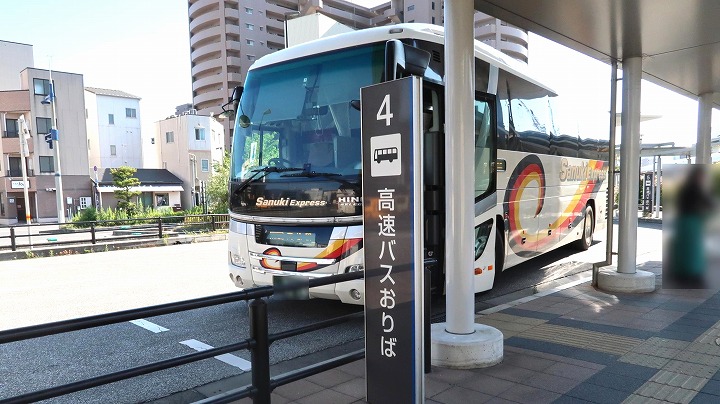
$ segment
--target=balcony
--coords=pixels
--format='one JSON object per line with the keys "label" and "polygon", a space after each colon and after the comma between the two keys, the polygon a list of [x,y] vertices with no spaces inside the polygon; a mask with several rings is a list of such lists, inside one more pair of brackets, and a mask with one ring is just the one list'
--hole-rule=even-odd
{"label": "balcony", "polygon": [[[22,175],[22,170],[18,169],[11,169],[6,171],[6,177],[15,177],[22,178],[23,174]],[[34,176],[34,170],[32,169],[27,169],[26,172],[27,172],[27,176],[30,177]]]}
{"label": "balcony", "polygon": [[12,131],[5,130],[3,133],[2,137],[5,138],[18,138],[19,136],[19,132],[17,131]]}

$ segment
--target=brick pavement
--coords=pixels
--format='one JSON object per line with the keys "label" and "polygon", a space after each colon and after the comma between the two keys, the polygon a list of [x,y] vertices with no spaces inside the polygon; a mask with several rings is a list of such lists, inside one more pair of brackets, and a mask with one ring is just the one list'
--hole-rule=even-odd
{"label": "brick pavement", "polygon": [[[426,403],[573,403],[584,402],[607,403],[720,403],[720,290],[661,290],[658,275],[656,292],[644,294],[612,294],[593,289],[588,282],[577,282],[563,289],[551,290],[478,313],[475,321],[500,329],[504,335],[504,358],[501,364],[484,369],[458,370],[434,367],[425,379]],[[358,361],[279,388],[273,392],[272,403],[365,403],[364,361]],[[641,268],[660,274],[661,262],[647,262]]]}

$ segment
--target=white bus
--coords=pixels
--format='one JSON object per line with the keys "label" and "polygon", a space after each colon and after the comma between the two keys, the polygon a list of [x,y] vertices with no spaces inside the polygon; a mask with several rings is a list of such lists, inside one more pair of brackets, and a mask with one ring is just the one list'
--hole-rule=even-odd
{"label": "white bus", "polygon": [[[305,43],[259,58],[248,72],[244,87],[238,87],[233,97],[236,114],[233,139],[230,198],[229,269],[231,279],[240,289],[272,284],[274,277],[287,275],[314,277],[363,270],[360,101],[360,88],[390,79],[383,73],[398,49],[387,49],[392,44],[429,53],[429,62],[423,71],[424,161],[424,257],[437,259],[438,264],[432,269],[431,284],[435,292],[443,292],[446,254],[445,237],[445,168],[443,28],[425,24],[404,24],[352,32]],[[475,292],[491,289],[497,272],[571,242],[585,250],[591,245],[595,228],[603,226],[606,212],[608,139],[592,139],[558,127],[555,92],[528,74],[526,66],[476,41],[475,162],[475,185],[475,267]],[[364,303],[362,280],[311,289],[311,296],[358,304]],[[390,150],[387,155],[370,157],[377,159],[391,159]]]}

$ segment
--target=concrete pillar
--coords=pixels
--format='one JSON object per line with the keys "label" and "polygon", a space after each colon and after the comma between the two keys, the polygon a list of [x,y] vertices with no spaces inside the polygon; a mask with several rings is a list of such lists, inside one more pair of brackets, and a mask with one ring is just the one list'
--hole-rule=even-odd
{"label": "concrete pillar", "polygon": [[618,272],[631,274],[636,272],[638,206],[640,150],[640,114],[642,61],[640,57],[623,60],[622,102],[620,164],[620,172],[619,222],[620,221],[618,253]]}
{"label": "concrete pillar", "polygon": [[474,96],[475,86],[474,31],[474,0],[454,0],[445,2],[445,92],[446,110],[445,114],[446,164],[446,293],[446,323],[433,324],[431,328],[431,360],[433,365],[457,368],[487,367],[502,362],[503,334],[495,328],[475,323],[474,302],[474,173],[467,169],[474,166]]}
{"label": "concrete pillar", "polygon": [[469,334],[474,332],[474,290],[473,286],[474,242],[474,173],[467,167],[474,167],[474,93],[475,89],[474,66],[473,2],[469,0],[463,0],[445,5],[446,21],[452,21],[452,27],[445,31],[445,50],[446,70],[445,85],[446,116],[445,120],[446,136],[446,235],[447,331],[456,334]]}
{"label": "concrete pillar", "polygon": [[620,160],[619,221],[618,244],[618,264],[616,269],[612,266],[601,268],[598,277],[598,287],[604,290],[620,292],[649,292],[654,290],[655,282],[655,274],[644,271],[637,271],[636,266],[638,214],[638,199],[640,167],[640,122],[641,110],[640,106],[641,94],[642,57],[631,57],[623,60],[621,135]]}
{"label": "concrete pillar", "polygon": [[700,94],[698,105],[698,116],[696,154],[696,158],[695,162],[698,164],[711,164],[711,126],[713,93],[706,93],[701,95]]}

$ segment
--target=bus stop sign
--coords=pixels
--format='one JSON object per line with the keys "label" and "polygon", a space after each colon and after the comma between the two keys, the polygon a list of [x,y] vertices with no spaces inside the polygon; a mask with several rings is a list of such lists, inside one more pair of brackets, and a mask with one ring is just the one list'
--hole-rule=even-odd
{"label": "bus stop sign", "polygon": [[422,101],[421,78],[414,76],[367,87],[361,89],[361,111],[362,121],[364,238],[367,401],[371,403],[397,403],[422,402],[424,398],[423,349],[423,246],[422,209]]}

